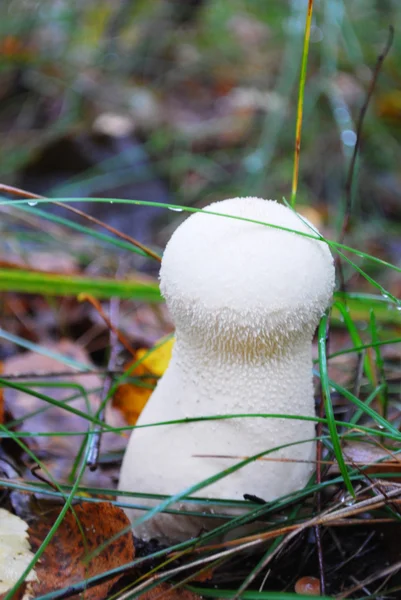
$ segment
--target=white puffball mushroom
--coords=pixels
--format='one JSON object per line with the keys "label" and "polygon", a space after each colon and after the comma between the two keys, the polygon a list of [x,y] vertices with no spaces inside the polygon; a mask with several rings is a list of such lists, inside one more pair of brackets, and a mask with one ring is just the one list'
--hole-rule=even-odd
{"label": "white puffball mushroom", "polygon": [[[176,327],[176,340],[171,361],[139,418],[137,425],[194,417],[240,413],[273,413],[315,417],[312,377],[312,338],[320,318],[331,301],[334,285],[334,269],[333,260],[327,244],[321,241],[261,224],[201,212],[193,213],[177,229],[166,246],[160,273],[161,290]],[[266,456],[289,461],[255,461],[224,478],[194,493],[193,497],[242,500],[248,494],[270,501],[304,487],[313,472],[315,422],[292,419],[250,417],[176,424],[133,430],[122,465],[119,489],[134,492],[173,495],[238,463],[241,457],[248,457],[272,448],[296,442],[301,442]],[[316,236],[316,230],[292,210],[274,201],[248,197],[227,200],[210,204],[204,210],[258,221]],[[217,525],[215,519],[160,513],[134,529],[136,535],[145,539],[155,537],[169,542],[187,539]],[[127,510],[133,520],[144,514],[141,510]],[[190,504],[180,504],[169,508],[193,510]],[[221,514],[234,514],[220,505],[214,510]],[[200,509],[211,512],[204,503]]]}

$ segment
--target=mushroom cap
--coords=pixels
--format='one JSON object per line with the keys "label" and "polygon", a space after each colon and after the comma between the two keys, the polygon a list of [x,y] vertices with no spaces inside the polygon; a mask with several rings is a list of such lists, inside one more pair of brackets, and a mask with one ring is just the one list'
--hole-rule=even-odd
{"label": "mushroom cap", "polygon": [[[193,214],[177,228],[166,247],[160,273],[161,289],[179,332],[195,336],[198,330],[204,339],[204,330],[209,330],[213,338],[226,336],[233,340],[233,330],[239,343],[264,335],[273,338],[308,328],[312,332],[330,301],[334,286],[334,264],[329,248],[324,242],[262,224],[210,214],[201,211]],[[316,229],[305,219],[292,210],[274,201],[251,197],[243,197],[212,203],[205,210],[282,227],[311,235],[318,235]]]}

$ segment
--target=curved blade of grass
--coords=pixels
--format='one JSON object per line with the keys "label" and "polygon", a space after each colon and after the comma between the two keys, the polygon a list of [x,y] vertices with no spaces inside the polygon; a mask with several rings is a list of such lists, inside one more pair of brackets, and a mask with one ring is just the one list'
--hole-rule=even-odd
{"label": "curved blade of grass", "polygon": [[[48,396],[35,391],[21,384],[14,383],[0,378],[0,388],[3,387],[15,389],[37,398],[66,411],[74,414],[92,423],[100,425],[110,431],[114,431],[114,428],[101,421],[94,416],[90,415],[63,402],[54,399]],[[26,432],[24,432],[25,436]]]}
{"label": "curved blade of grass", "polygon": [[[349,311],[350,315],[354,321],[368,321],[371,309],[375,311],[375,316],[380,323],[386,323],[396,325],[401,325],[401,311],[395,310],[394,304],[381,295],[371,294],[346,294],[338,291],[334,293],[334,299],[346,304]],[[342,314],[335,305],[332,312],[331,320],[341,323]]]}
{"label": "curved blade of grass", "polygon": [[[138,425],[128,425],[121,427],[109,427],[109,431],[115,433],[122,433],[136,429],[170,425],[182,424],[194,422],[251,418],[263,418],[305,420],[317,423],[320,422],[327,424],[327,419],[316,417],[304,417],[297,415],[275,414],[270,413],[266,414],[240,414],[218,415],[181,419]],[[51,437],[57,435],[67,437],[71,437],[79,435],[92,435],[84,431],[65,432],[33,432],[17,431],[13,433],[17,437]],[[362,425],[355,428],[353,421],[347,422],[339,420],[335,420],[335,425],[353,430],[357,429],[359,433],[366,433],[372,436],[381,436],[382,434],[374,428]],[[401,434],[397,429],[390,427],[390,431],[386,435],[389,439],[393,439],[399,442]],[[365,402],[369,404],[373,399],[381,390],[383,386],[381,385],[375,389]],[[371,414],[372,418],[381,417],[374,410]],[[6,437],[0,431],[0,438]],[[96,418],[91,418],[92,421],[96,423]],[[126,492],[120,492],[123,496]],[[12,428],[11,422],[8,427]],[[361,404],[365,407],[364,403]]]}
{"label": "curved blade of grass", "polygon": [[370,276],[353,261],[346,256],[342,251],[336,248],[338,255],[349,264],[365,279],[374,287],[378,289],[384,298],[391,299],[398,309],[401,308],[401,301],[382,286],[379,282],[375,280]]}
{"label": "curved blade of grass", "polygon": [[43,272],[27,271],[16,269],[0,269],[0,290],[56,296],[76,296],[82,293],[87,293],[99,298],[107,298],[116,297],[152,303],[157,302],[163,302],[157,282],[140,281],[135,279],[127,280],[100,278],[92,278],[76,275],[61,275]]}
{"label": "curved blade of grass", "polygon": [[[67,405],[77,399],[81,398],[84,394],[88,395],[93,394],[98,394],[102,391],[102,387],[87,389],[80,385],[75,383],[65,383],[54,381],[40,381],[33,381],[35,382],[24,381],[23,385],[30,390],[30,386],[41,388],[75,388],[79,390],[79,392],[63,399],[63,405]],[[11,429],[18,428],[21,424],[29,419],[45,412],[51,408],[51,404],[45,404],[44,406],[33,411],[28,412],[19,418],[8,420],[6,425]],[[29,436],[29,431],[25,433]],[[27,393],[31,393],[28,390]]]}
{"label": "curved blade of grass", "polygon": [[[339,302],[336,302],[334,305],[342,316],[345,325],[350,335],[352,341],[355,347],[362,346],[363,342],[355,325],[349,313],[349,309],[346,305]],[[369,358],[365,355],[363,362],[364,370],[367,377],[373,389],[375,386],[375,376]]]}
{"label": "curved blade of grass", "polygon": [[[370,348],[374,348],[386,345],[390,345],[397,344],[401,342],[401,338],[391,338],[384,340],[373,342],[359,346],[350,348],[346,348],[340,351],[334,352],[327,357],[329,359],[351,353],[360,352],[363,350]],[[314,359],[314,363],[318,362],[318,359]]]}
{"label": "curved blade of grass", "polygon": [[378,425],[380,429],[388,431],[394,435],[398,441],[401,441],[401,432],[395,427],[386,419],[380,415],[373,409],[358,398],[351,392],[332,380],[328,378],[329,385],[354,404],[373,419]]}
{"label": "curved blade of grass", "polygon": [[369,322],[372,340],[372,344],[374,344],[374,348],[377,368],[383,388],[379,395],[379,400],[382,410],[382,414],[386,419],[388,415],[388,384],[386,378],[384,367],[384,363],[379,342],[377,327],[376,316],[373,310],[371,310],[370,318],[370,322]]}
{"label": "curved blade of grass", "polygon": [[[384,388],[384,384],[380,384],[376,389],[371,392],[364,402],[365,406],[370,406],[370,405],[376,397],[380,395]],[[363,410],[359,408],[350,419],[350,424],[354,424],[358,423],[359,419],[360,419],[364,412]]]}
{"label": "curved blade of grass", "polygon": [[318,334],[319,364],[322,392],[328,427],[331,439],[333,445],[333,449],[338,465],[345,484],[350,494],[355,498],[355,493],[349,477],[348,470],[343,457],[341,446],[336,426],[333,408],[331,400],[330,387],[327,369],[326,342],[326,335],[328,320],[328,313],[322,317],[319,325]]}
{"label": "curved blade of grass", "polygon": [[26,206],[16,201],[11,202],[18,205],[12,208],[20,209],[26,212],[47,220],[64,226],[89,236],[100,241],[114,246],[140,255],[145,257],[149,257],[145,252],[133,245],[121,239],[105,234],[86,226],[81,225],[67,218],[64,218],[49,212],[47,212],[38,208],[31,208],[30,206]]}
{"label": "curved blade of grass", "polygon": [[80,371],[92,371],[92,366],[81,363],[59,353],[29,341],[25,339],[5,331],[0,327],[0,337],[26,349],[55,360],[67,366],[72,367]]}
{"label": "curved blade of grass", "polygon": [[[103,203],[130,204],[141,206],[157,207],[165,209],[170,209],[191,213],[202,212],[206,214],[257,224],[303,236],[308,238],[315,239],[327,244],[333,248],[338,248],[352,253],[360,257],[401,273],[401,267],[388,262],[377,257],[366,253],[360,250],[335,241],[329,240],[320,235],[311,234],[261,221],[254,219],[250,219],[234,215],[229,215],[213,211],[186,206],[173,204],[138,200],[132,200],[117,198],[83,198],[58,198],[57,200],[64,203],[85,202]],[[0,205],[27,205],[29,200],[10,200],[5,198],[0,195]],[[36,204],[43,204],[50,203],[52,199],[38,199]]]}

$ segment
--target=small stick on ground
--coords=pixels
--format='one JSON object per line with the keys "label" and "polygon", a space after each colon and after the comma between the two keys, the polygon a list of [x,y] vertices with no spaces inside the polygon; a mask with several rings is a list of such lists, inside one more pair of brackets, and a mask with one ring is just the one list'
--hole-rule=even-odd
{"label": "small stick on ground", "polygon": [[[111,371],[115,370],[118,353],[118,347],[117,343],[119,338],[117,331],[117,326],[120,304],[120,298],[112,298],[110,301],[110,331],[109,335],[110,345],[110,355],[107,370]],[[95,434],[91,438],[88,453],[87,464],[92,472],[97,469],[101,443],[102,427],[98,424],[95,429]],[[98,416],[99,420],[103,421],[105,414],[105,403],[107,400],[113,381],[113,375],[107,375],[105,379],[101,398],[104,405]]]}
{"label": "small stick on ground", "polygon": [[[349,167],[345,185],[345,213],[341,231],[339,237],[339,243],[344,243],[345,236],[348,231],[350,225],[352,206],[352,188],[355,170],[357,156],[359,151],[361,140],[362,130],[365,116],[375,88],[383,63],[391,48],[394,36],[394,27],[390,25],[387,41],[383,51],[378,57],[376,63],[368,90],[358,118],[356,133],[356,140],[352,156]],[[346,291],[340,256],[337,254],[335,260],[336,271],[339,274],[341,291]]]}
{"label": "small stick on ground", "polygon": [[366,97],[364,103],[361,108],[357,124],[356,137],[356,141],[349,167],[345,187],[345,192],[346,206],[345,215],[339,240],[342,244],[345,236],[348,230],[350,222],[352,203],[352,186],[354,175],[357,155],[360,147],[362,130],[365,117],[370,102],[384,61],[390,50],[393,42],[394,34],[394,28],[390,24],[387,41],[382,53],[378,56]]}
{"label": "small stick on ground", "polygon": [[[49,203],[53,204],[74,213],[87,220],[106,229],[107,230],[118,237],[128,242],[159,262],[161,262],[161,257],[143,244],[131,237],[121,232],[100,220],[82,211],[65,203],[54,200],[49,200]],[[28,198],[42,200],[47,200],[46,197],[39,195],[17,188],[3,184],[0,184],[0,191],[11,195],[23,198]]]}

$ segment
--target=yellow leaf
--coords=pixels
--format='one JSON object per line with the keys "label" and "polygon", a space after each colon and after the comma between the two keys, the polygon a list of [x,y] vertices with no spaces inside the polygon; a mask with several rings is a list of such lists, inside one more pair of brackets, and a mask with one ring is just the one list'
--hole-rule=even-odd
{"label": "yellow leaf", "polygon": [[168,365],[171,358],[174,338],[168,338],[164,341],[158,341],[154,349],[148,349],[142,348],[137,351],[133,360],[128,363],[124,369],[128,372],[134,363],[140,362],[129,375],[133,377],[141,377],[142,385],[131,383],[122,384],[117,389],[113,398],[113,406],[119,409],[123,414],[125,419],[129,425],[134,425],[153,391],[154,387],[157,383],[158,378],[162,376]]}

